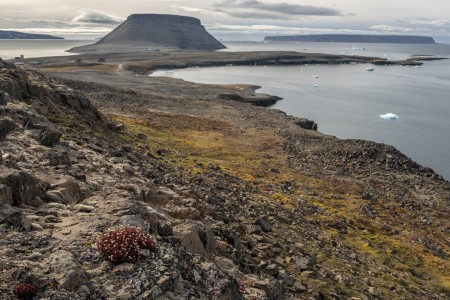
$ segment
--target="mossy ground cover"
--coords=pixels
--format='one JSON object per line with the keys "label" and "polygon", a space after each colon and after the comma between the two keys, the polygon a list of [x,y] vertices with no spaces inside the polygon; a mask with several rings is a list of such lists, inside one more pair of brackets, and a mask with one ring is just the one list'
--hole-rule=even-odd
{"label": "mossy ground cover", "polygon": [[[425,286],[440,292],[449,293],[449,260],[429,251],[421,244],[417,242],[417,235],[433,240],[445,238],[444,234],[419,226],[413,233],[410,228],[415,219],[412,213],[389,199],[370,204],[371,209],[377,212],[377,217],[369,217],[362,208],[369,203],[358,195],[360,188],[357,182],[341,181],[335,178],[319,178],[288,168],[288,157],[282,152],[282,142],[273,132],[261,131],[254,128],[243,129],[225,122],[213,121],[192,116],[149,113],[139,117],[119,115],[113,115],[112,119],[126,126],[125,140],[130,143],[134,144],[137,149],[144,150],[174,166],[183,169],[187,177],[208,171],[213,167],[225,172],[249,185],[258,187],[259,194],[254,194],[254,201],[272,206],[280,205],[288,211],[301,210],[305,202],[320,208],[325,214],[307,216],[306,220],[324,227],[323,238],[333,239],[357,252],[371,265],[377,266],[377,274],[376,283],[379,287],[379,293],[387,298],[418,291]],[[358,270],[345,265],[338,259],[324,255],[324,249],[314,248],[314,243],[305,242],[305,249],[320,258],[325,265],[336,270],[342,274],[360,272],[360,276],[368,276],[374,271],[366,268]],[[338,220],[344,220],[347,225],[344,233],[335,228]],[[341,289],[349,295],[356,295],[358,291],[350,289],[343,281]],[[321,286],[325,283],[306,278],[304,282]],[[300,228],[293,226],[286,230],[300,233]],[[135,138],[140,134],[146,135],[144,139]],[[444,252],[449,253],[448,245],[444,245]],[[404,215],[403,221],[399,221],[397,215]],[[284,188],[290,182],[289,189]]]}

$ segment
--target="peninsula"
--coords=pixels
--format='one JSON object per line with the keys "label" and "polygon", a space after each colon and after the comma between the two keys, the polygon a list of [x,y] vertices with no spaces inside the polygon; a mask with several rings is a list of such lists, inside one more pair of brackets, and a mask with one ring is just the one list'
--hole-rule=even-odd
{"label": "peninsula", "polygon": [[26,33],[14,31],[8,31],[0,30],[0,39],[63,39],[65,38],[44,34],[36,34]]}
{"label": "peninsula", "polygon": [[277,36],[266,36],[263,41],[272,42],[328,42],[351,43],[385,43],[408,44],[435,44],[433,37],[421,36],[393,35],[366,35],[344,34],[321,34],[317,35],[299,35]]}

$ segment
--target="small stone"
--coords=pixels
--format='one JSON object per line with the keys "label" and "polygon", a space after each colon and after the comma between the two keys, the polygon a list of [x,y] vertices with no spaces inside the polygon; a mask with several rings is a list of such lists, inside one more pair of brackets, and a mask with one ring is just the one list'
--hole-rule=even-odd
{"label": "small stone", "polygon": [[44,229],[44,227],[37,223],[31,223],[31,230],[36,231],[43,231]]}
{"label": "small stone", "polygon": [[173,235],[173,228],[171,222],[167,221],[161,221],[159,222],[158,223],[158,234],[161,236],[169,236]]}
{"label": "small stone", "polygon": [[123,263],[115,267],[112,271],[112,273],[116,275],[122,273],[128,273],[132,271],[135,267],[135,265],[131,263]]}
{"label": "small stone", "polygon": [[296,282],[293,287],[293,290],[296,292],[302,293],[307,291],[307,287],[300,283],[301,282]]}
{"label": "small stone", "polygon": [[91,212],[96,209],[94,208],[96,207],[82,204],[78,204],[74,206],[75,210],[79,211],[80,212],[90,213]]}
{"label": "small stone", "polygon": [[255,225],[259,225],[264,232],[270,232],[272,229],[269,219],[265,216],[258,219],[254,222]]}
{"label": "small stone", "polygon": [[270,275],[275,277],[279,274],[278,265],[276,264],[272,264],[268,265],[265,269],[265,273],[269,274]]}

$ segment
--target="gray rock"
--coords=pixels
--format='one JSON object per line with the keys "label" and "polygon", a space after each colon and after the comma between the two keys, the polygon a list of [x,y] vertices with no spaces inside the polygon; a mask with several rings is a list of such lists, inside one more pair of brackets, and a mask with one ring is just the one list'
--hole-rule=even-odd
{"label": "gray rock", "polygon": [[284,286],[283,285],[279,280],[273,279],[263,279],[265,280],[260,280],[255,282],[254,286],[257,288],[262,290],[266,292],[267,298],[269,300],[283,299],[284,290]]}
{"label": "gray rock", "polygon": [[0,92],[0,105],[7,105],[8,100],[6,95],[4,94],[6,93]]}
{"label": "gray rock", "polygon": [[174,227],[173,229],[175,240],[178,244],[185,248],[188,252],[201,255],[205,254],[205,249],[195,225],[191,224],[181,224]]}
{"label": "gray rock", "polygon": [[278,265],[276,264],[272,264],[268,265],[265,269],[265,273],[275,277],[279,274]]}
{"label": "gray rock", "polygon": [[314,122],[314,121],[303,118],[301,118],[297,120],[299,121],[294,122],[296,123],[295,124],[304,129],[317,131],[318,127],[317,123]]}
{"label": "gray rock", "polygon": [[64,250],[59,250],[53,253],[52,253],[45,263],[48,267],[48,271],[62,288],[71,291],[77,291],[83,284],[87,282],[87,278],[81,266],[76,259],[72,253]]}
{"label": "gray rock", "polygon": [[0,166],[0,184],[2,184],[10,189],[12,196],[12,205],[17,206],[22,204],[29,205],[35,205],[36,203],[35,198],[43,195],[42,187],[36,177],[26,172],[13,170],[2,166]]}
{"label": "gray rock", "polygon": [[44,194],[44,198],[47,202],[51,202],[65,204],[65,200],[64,197],[60,191],[48,191]]}
{"label": "gray rock", "polygon": [[93,206],[86,205],[82,204],[78,204],[74,206],[75,210],[79,211],[80,212],[84,212],[89,213],[95,210],[95,207]]}
{"label": "gray rock", "polygon": [[167,221],[161,221],[159,222],[158,223],[158,234],[161,236],[169,236],[173,235],[173,228],[171,222]]}
{"label": "gray rock", "polygon": [[58,143],[60,139],[62,136],[62,132],[52,125],[48,125],[48,126],[43,127],[40,131],[37,137],[38,141],[43,145],[48,147],[52,147],[54,144]]}
{"label": "gray rock", "polygon": [[301,270],[302,271],[311,270],[313,267],[315,263],[315,258],[313,257],[302,257],[298,260],[298,264]]}
{"label": "gray rock", "polygon": [[0,117],[0,141],[6,140],[5,139],[7,134],[12,131],[16,128],[16,124],[14,123],[12,119],[5,117]]}
{"label": "gray rock", "polygon": [[255,225],[259,225],[264,232],[270,232],[272,229],[271,223],[270,223],[269,219],[265,216],[258,219],[254,222]]}
{"label": "gray rock", "polygon": [[8,187],[2,184],[0,184],[0,209],[3,205],[7,204],[8,205],[12,205],[13,201],[11,189]]}
{"label": "gray rock", "polygon": [[47,201],[51,202],[55,202],[65,204],[76,204],[83,200],[83,195],[80,188],[78,182],[71,177],[67,177],[54,184],[50,185],[50,190],[46,192],[44,197]]}
{"label": "gray rock", "polygon": [[30,231],[31,227],[31,223],[30,220],[21,212],[17,211],[8,215],[2,219],[0,220],[0,224],[5,224],[7,228],[10,228],[19,231]]}

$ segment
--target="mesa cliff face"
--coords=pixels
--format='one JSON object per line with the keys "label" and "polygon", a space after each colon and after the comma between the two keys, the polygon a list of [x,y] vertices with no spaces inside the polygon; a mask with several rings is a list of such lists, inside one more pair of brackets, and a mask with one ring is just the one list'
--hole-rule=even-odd
{"label": "mesa cliff face", "polygon": [[157,14],[133,14],[128,17],[127,20],[120,25],[94,45],[83,47],[78,47],[74,52],[85,49],[104,49],[108,46],[112,48],[119,46],[136,47],[144,46],[147,47],[165,47],[189,50],[216,50],[225,48],[226,47],[208,33],[201,23],[199,19],[184,16]]}

